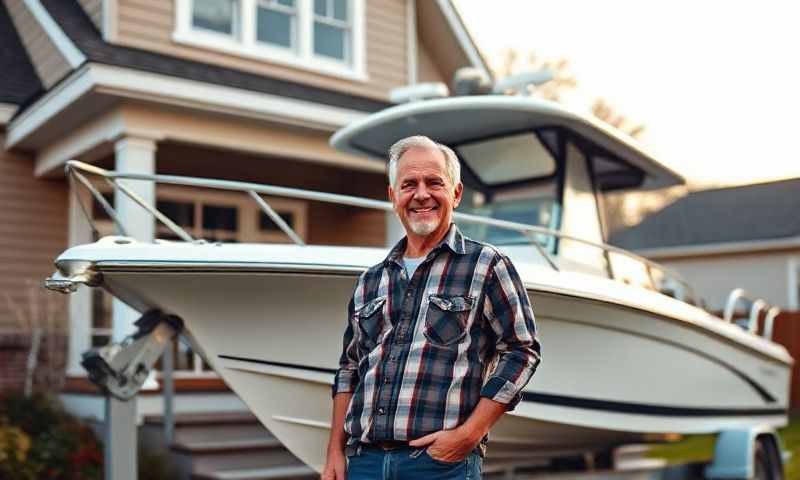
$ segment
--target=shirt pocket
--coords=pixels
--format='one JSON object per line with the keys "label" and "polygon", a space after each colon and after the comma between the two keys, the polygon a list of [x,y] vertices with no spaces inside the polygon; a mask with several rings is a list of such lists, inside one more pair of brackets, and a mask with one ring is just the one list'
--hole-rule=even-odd
{"label": "shirt pocket", "polygon": [[425,320],[424,334],[429,341],[435,344],[446,346],[460,342],[466,336],[469,317],[475,298],[467,296],[452,296],[428,295],[429,304]]}
{"label": "shirt pocket", "polygon": [[378,339],[384,327],[385,321],[383,307],[388,297],[384,295],[369,301],[360,309],[355,314],[359,332],[359,337],[358,341],[359,347],[367,351],[372,351],[377,344]]}

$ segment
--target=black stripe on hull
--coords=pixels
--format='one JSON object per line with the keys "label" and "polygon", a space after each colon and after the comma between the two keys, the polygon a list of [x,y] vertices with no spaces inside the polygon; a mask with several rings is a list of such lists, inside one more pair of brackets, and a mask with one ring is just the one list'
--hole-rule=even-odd
{"label": "black stripe on hull", "polygon": [[600,400],[596,399],[554,395],[528,392],[522,392],[522,400],[527,402],[616,413],[636,414],[675,417],[717,417],[724,416],[728,417],[745,416],[766,416],[783,415],[787,413],[785,409],[775,408],[713,408],[679,407]]}
{"label": "black stripe on hull", "polygon": [[[612,401],[526,392],[522,392],[522,401],[526,402],[615,413],[637,414],[658,416],[677,417],[738,417],[786,415],[786,409],[774,408],[712,408],[678,407]],[[258,359],[226,355],[218,355],[220,359],[225,359],[322,373],[335,374],[337,369],[331,369]]]}

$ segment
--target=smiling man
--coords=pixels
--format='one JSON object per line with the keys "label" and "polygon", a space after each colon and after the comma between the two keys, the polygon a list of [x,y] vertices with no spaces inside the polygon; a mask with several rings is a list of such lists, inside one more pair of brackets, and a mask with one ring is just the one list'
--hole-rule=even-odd
{"label": "smiling man", "polygon": [[540,360],[540,348],[528,296],[510,260],[493,247],[464,237],[452,222],[453,212],[460,202],[463,190],[458,159],[452,149],[419,135],[398,141],[390,150],[388,194],[407,234],[381,263],[361,274],[349,305],[340,364],[333,386],[333,420],[323,480],[426,479],[478,479],[488,431],[503,414],[514,407]]}

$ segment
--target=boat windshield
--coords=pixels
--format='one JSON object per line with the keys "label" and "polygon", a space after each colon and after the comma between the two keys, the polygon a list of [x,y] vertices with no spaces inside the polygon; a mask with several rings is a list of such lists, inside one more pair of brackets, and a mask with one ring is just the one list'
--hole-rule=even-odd
{"label": "boat windshield", "polygon": [[[558,164],[556,154],[558,146],[556,131],[544,130],[499,137],[458,146],[456,150],[462,163],[462,179],[464,190],[462,201],[457,211],[502,220],[544,227],[555,230],[559,228],[560,206]],[[470,223],[459,223],[459,228],[472,238],[496,245],[530,245],[531,238],[520,232],[491,225]],[[554,237],[542,235],[538,240],[542,246],[551,251],[554,249]]]}

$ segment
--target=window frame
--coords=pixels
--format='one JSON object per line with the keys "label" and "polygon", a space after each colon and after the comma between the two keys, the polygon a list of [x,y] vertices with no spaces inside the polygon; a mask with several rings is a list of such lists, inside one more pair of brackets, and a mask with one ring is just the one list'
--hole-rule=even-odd
{"label": "window frame", "polygon": [[343,62],[314,52],[313,37],[315,17],[313,0],[296,0],[296,12],[295,24],[296,36],[294,48],[288,48],[263,42],[257,40],[256,23],[259,0],[238,0],[239,14],[235,15],[234,36],[193,27],[192,18],[194,0],[175,0],[175,26],[171,40],[177,43],[222,52],[236,56],[260,60],[354,81],[367,82],[365,34],[366,27],[365,14],[365,0],[348,0],[349,29],[346,34],[349,45],[349,49]]}

